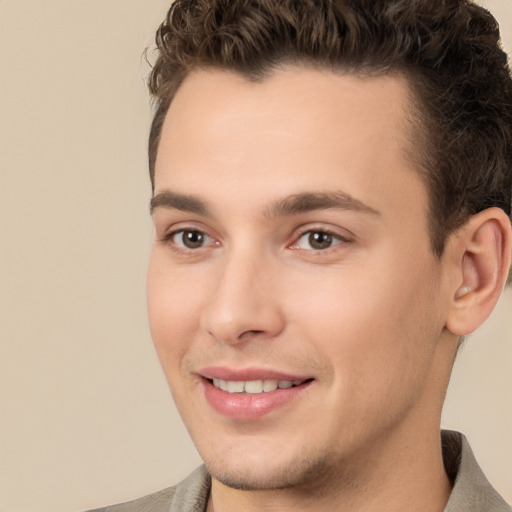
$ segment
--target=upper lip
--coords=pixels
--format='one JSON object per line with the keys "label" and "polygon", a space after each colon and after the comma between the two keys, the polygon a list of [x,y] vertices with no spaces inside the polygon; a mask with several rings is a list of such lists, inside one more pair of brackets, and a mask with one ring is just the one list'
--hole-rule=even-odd
{"label": "upper lip", "polygon": [[307,380],[311,378],[310,376],[288,373],[272,369],[254,367],[246,368],[231,368],[223,366],[212,366],[201,369],[198,374],[207,379],[219,379],[227,381],[244,381],[265,380],[292,381]]}

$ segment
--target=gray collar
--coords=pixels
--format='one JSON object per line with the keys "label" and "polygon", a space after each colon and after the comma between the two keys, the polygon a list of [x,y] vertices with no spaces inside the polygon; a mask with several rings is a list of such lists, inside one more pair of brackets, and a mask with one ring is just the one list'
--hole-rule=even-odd
{"label": "gray collar", "polygon": [[469,444],[465,436],[457,432],[451,431],[442,431],[442,438],[443,458],[448,476],[452,479],[454,486],[444,512],[511,512],[512,510],[491,485],[483,473],[476,460]]}

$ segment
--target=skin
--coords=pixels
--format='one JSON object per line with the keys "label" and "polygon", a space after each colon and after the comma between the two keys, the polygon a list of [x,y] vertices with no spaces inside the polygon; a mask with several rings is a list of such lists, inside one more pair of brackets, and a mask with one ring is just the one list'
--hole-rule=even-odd
{"label": "skin", "polygon": [[[224,71],[197,71],[187,78],[173,101],[165,121],[156,164],[154,218],[155,236],[148,273],[148,303],[150,324],[155,346],[180,414],[213,478],[209,509],[221,512],[238,510],[443,510],[451,487],[443,469],[439,436],[440,414],[459,335],[446,328],[455,290],[464,283],[458,268],[462,260],[461,237],[454,237],[441,260],[432,253],[428,232],[427,192],[409,157],[409,89],[400,76],[365,78],[303,68],[284,68],[258,84]],[[203,394],[201,369],[217,365],[238,368],[260,367],[311,377],[312,381],[300,396],[256,420],[245,421],[226,417],[213,410]],[[275,204],[298,194],[340,192],[358,201],[299,211],[280,211]],[[311,247],[310,232],[333,233],[332,245],[321,249]],[[183,245],[183,229],[204,233],[203,244],[193,249]],[[180,204],[164,195],[170,191],[190,198]]]}

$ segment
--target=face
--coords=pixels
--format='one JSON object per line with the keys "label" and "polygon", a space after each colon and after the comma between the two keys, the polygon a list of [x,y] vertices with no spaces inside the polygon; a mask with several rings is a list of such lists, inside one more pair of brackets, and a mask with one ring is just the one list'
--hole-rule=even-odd
{"label": "face", "polygon": [[428,238],[426,189],[408,159],[408,85],[399,77],[364,78],[290,67],[256,84],[222,71],[199,71],[188,77],[175,97],[165,121],[157,159],[153,215],[156,233],[148,275],[148,302],[151,331],[160,360],[179,411],[214,479],[238,488],[263,489],[292,486],[355,466],[396,446],[396,440],[438,421],[442,402],[437,353],[443,331],[443,263],[433,255]]}

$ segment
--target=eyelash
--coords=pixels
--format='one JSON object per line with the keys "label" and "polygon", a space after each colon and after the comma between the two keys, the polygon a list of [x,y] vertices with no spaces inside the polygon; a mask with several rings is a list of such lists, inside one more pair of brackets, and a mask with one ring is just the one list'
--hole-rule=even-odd
{"label": "eyelash", "polygon": [[[332,230],[320,227],[310,227],[303,230],[294,238],[294,242],[286,247],[295,250],[303,250],[318,253],[325,252],[339,245],[350,243],[351,239],[347,238]],[[211,245],[217,246],[220,244],[214,238],[207,234],[204,230],[192,228],[180,228],[172,231],[166,234],[161,240],[161,242],[168,244],[174,252],[184,254],[188,254],[206,248]],[[182,236],[186,233],[196,233],[210,240],[210,243],[194,248],[180,246],[174,239],[178,234]],[[316,248],[311,247],[307,249],[299,246],[300,240],[307,235],[311,235],[318,234],[324,235],[331,239],[330,244],[324,248]]]}
{"label": "eyelash", "polygon": [[347,237],[343,236],[333,230],[331,230],[321,227],[310,227],[300,232],[291,246],[288,246],[292,249],[301,250],[302,248],[298,246],[299,242],[303,237],[307,235],[318,234],[326,235],[332,239],[338,241],[335,243],[333,243],[327,247],[322,249],[316,249],[311,247],[310,249],[302,249],[307,250],[314,252],[324,252],[329,250],[338,245],[350,243],[352,241]]}
{"label": "eyelash", "polygon": [[173,251],[186,254],[205,248],[205,246],[202,246],[195,248],[180,247],[173,239],[178,235],[181,234],[182,236],[186,233],[196,233],[205,237],[206,237],[214,242],[214,245],[218,245],[214,238],[207,234],[204,230],[193,228],[180,228],[182,229],[177,229],[166,234],[164,236],[160,241],[164,243],[169,245]]}

